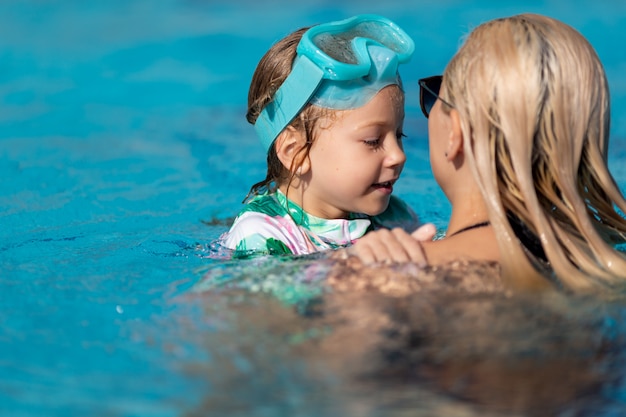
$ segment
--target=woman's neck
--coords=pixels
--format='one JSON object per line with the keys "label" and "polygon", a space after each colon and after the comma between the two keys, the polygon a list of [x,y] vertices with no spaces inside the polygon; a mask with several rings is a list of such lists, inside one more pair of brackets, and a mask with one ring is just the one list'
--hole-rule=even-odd
{"label": "woman's neck", "polygon": [[449,222],[446,235],[451,236],[465,230],[470,230],[488,225],[490,220],[488,214],[486,206],[480,194],[476,193],[472,195],[466,195],[462,198],[452,203],[453,209]]}
{"label": "woman's neck", "polygon": [[449,222],[448,223],[448,230],[447,234],[449,235],[469,226],[482,223],[489,221],[489,216],[487,210],[481,198],[481,202],[470,203],[468,202],[460,206],[453,207]]}

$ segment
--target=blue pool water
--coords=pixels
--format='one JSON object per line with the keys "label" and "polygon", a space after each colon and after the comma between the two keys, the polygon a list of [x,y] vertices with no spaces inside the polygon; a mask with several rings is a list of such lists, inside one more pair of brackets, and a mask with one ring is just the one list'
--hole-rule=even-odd
{"label": "blue pool water", "polygon": [[[533,10],[556,17],[579,29],[595,46],[607,70],[613,103],[610,166],[623,191],[626,185],[626,3],[619,1],[531,1],[519,2],[441,0],[437,1],[288,1],[112,0],[104,2],[10,0],[0,3],[0,361],[0,414],[8,416],[280,416],[527,415],[542,415],[549,405],[564,415],[626,415],[623,347],[623,303],[599,303],[587,300],[540,298],[529,312],[528,300],[470,299],[472,311],[511,319],[472,329],[475,338],[452,324],[474,322],[466,313],[440,312],[431,323],[433,352],[423,353],[431,364],[446,364],[447,355],[467,356],[467,363],[439,370],[429,384],[413,384],[407,369],[421,362],[395,349],[393,365],[365,369],[361,362],[346,370],[351,358],[362,357],[368,339],[365,330],[324,338],[339,323],[315,316],[315,306],[300,302],[318,293],[323,264],[302,285],[300,263],[227,263],[210,245],[228,227],[250,185],[265,176],[264,155],[251,127],[245,121],[247,88],[258,59],[275,40],[298,27],[366,12],[380,13],[398,22],[416,40],[416,56],[402,71],[407,91],[407,166],[396,192],[408,201],[425,220],[444,226],[450,208],[429,173],[425,122],[418,110],[416,79],[441,72],[465,33],[477,24],[495,17]],[[499,370],[531,384],[570,371],[536,396],[536,408],[514,405],[535,403],[521,394],[495,390]],[[465,389],[450,397],[447,381],[480,358],[489,366],[472,370],[478,391]],[[245,282],[259,297],[213,291],[205,285],[207,274],[218,280]],[[340,299],[365,312],[394,310],[388,299]],[[440,308],[426,296],[413,304],[421,316]],[[573,394],[552,390],[571,382]],[[545,364],[524,362],[538,352]],[[511,368],[512,358],[529,372]],[[370,373],[377,378],[352,378],[355,374]],[[470,355],[467,346],[473,346],[480,354]],[[294,315],[295,306],[306,314]]]}

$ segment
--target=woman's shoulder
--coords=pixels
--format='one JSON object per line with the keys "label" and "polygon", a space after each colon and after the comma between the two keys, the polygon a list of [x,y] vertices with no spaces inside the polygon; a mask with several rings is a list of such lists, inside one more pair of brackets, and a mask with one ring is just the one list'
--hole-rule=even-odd
{"label": "woman's shoulder", "polygon": [[487,228],[476,229],[469,232],[447,237],[430,242],[421,242],[430,265],[438,265],[460,259],[482,261],[494,261],[496,262],[500,260],[500,253],[496,237],[492,228]]}

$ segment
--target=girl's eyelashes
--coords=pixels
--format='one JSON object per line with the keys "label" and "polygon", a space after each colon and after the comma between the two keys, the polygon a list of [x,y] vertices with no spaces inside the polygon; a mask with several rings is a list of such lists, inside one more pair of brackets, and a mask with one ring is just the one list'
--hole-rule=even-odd
{"label": "girl's eyelashes", "polygon": [[375,138],[377,139],[364,140],[363,142],[368,146],[374,148],[378,148],[381,144],[381,139],[379,138]]}
{"label": "girl's eyelashes", "polygon": [[[371,139],[362,141],[368,146],[376,149],[382,146],[383,140],[384,139],[378,138],[374,139]],[[399,132],[396,132],[396,138],[399,143],[402,143],[403,138],[404,138],[408,137],[401,131],[397,131]]]}

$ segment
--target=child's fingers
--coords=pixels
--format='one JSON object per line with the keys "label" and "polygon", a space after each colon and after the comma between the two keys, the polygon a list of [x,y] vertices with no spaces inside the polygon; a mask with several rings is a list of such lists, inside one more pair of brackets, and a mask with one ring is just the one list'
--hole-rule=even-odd
{"label": "child's fingers", "polygon": [[409,236],[403,229],[394,229],[390,231],[385,229],[382,233],[378,234],[377,259],[378,262],[408,262],[410,258],[409,254],[405,248],[404,238]]}
{"label": "child's fingers", "polygon": [[428,223],[421,226],[412,233],[411,236],[419,241],[431,241],[435,235],[437,230],[435,225],[431,223]]}
{"label": "child's fingers", "polygon": [[351,252],[360,258],[363,263],[369,264],[379,262],[404,262],[413,261],[421,265],[426,263],[425,256],[420,243],[402,229],[397,229],[390,230],[382,229],[368,234],[362,238],[351,248]]}
{"label": "child's fingers", "polygon": [[[401,229],[394,229],[392,232],[395,236],[401,246],[403,251],[408,258],[407,261],[411,261],[416,263],[421,266],[427,265],[427,258],[420,240],[418,240],[414,234],[429,225],[425,225],[417,231],[410,235],[405,232]],[[430,241],[434,235],[430,233],[430,231],[425,229],[423,236],[430,236],[426,239],[420,239]]]}
{"label": "child's fingers", "polygon": [[369,242],[361,243],[361,241],[357,241],[353,246],[348,249],[350,254],[356,256],[360,259],[363,264],[371,264],[376,262],[376,253],[374,249],[370,246]]}
{"label": "child's fingers", "polygon": [[363,263],[368,264],[385,261],[390,258],[390,251],[387,246],[388,245],[387,241],[393,237],[387,229],[382,229],[370,233],[359,239],[351,248],[351,253],[359,257]]}
{"label": "child's fingers", "polygon": [[359,239],[351,249],[352,253],[359,257],[364,264],[369,264],[383,261],[389,257],[389,251],[386,242],[390,237],[389,231],[384,229],[372,232]]}

